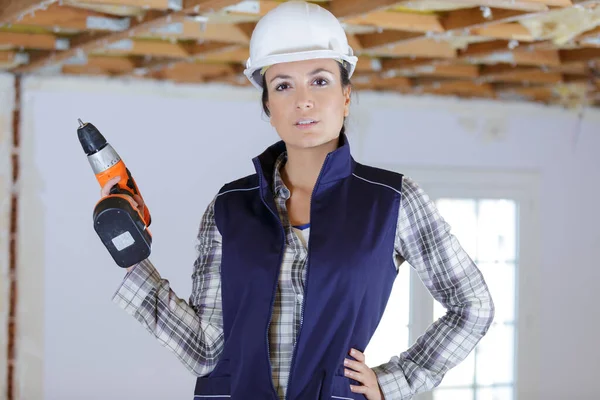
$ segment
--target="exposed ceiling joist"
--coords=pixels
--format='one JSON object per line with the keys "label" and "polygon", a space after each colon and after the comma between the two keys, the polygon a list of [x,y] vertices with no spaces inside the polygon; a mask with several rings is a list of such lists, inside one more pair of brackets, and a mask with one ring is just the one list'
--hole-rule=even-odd
{"label": "exposed ceiling joist", "polygon": [[398,0],[349,0],[337,1],[333,0],[330,4],[328,8],[335,16],[343,20],[344,19],[355,17],[372,12],[383,10],[392,6],[399,2]]}
{"label": "exposed ceiling joist", "polygon": [[187,7],[178,12],[165,14],[163,13],[148,13],[144,19],[132,21],[131,27],[125,31],[103,35],[99,37],[93,37],[64,52],[56,52],[47,57],[43,57],[16,69],[16,72],[30,72],[43,67],[47,67],[64,62],[81,53],[86,54],[114,43],[128,38],[134,35],[139,31],[145,31],[160,27],[167,23],[171,23],[176,18],[180,19],[189,13],[213,12],[222,8],[229,6],[238,2],[237,0],[185,0],[184,4]]}
{"label": "exposed ceiling joist", "polygon": [[56,2],[58,0],[0,0],[0,25],[17,23],[18,19],[26,14],[49,5]]}

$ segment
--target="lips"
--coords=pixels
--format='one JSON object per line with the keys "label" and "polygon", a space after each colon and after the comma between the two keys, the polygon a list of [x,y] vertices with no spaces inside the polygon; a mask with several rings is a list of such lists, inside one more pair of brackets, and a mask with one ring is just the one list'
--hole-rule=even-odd
{"label": "lips", "polygon": [[305,126],[310,126],[315,124],[319,121],[312,119],[305,118],[307,119],[303,119],[296,121],[295,125],[300,127]]}

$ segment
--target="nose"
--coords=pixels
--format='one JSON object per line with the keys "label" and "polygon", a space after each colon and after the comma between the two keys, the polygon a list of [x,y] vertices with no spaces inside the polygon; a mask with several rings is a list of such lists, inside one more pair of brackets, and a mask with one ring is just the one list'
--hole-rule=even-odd
{"label": "nose", "polygon": [[305,89],[298,89],[297,91],[296,106],[297,108],[302,110],[307,109],[312,109],[314,106],[314,102],[311,95],[309,91]]}

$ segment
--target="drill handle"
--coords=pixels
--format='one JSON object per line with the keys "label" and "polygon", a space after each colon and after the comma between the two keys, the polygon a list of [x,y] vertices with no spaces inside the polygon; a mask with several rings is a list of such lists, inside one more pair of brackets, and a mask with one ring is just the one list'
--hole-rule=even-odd
{"label": "drill handle", "polygon": [[151,222],[151,216],[148,208],[145,203],[136,183],[130,172],[128,168],[126,168],[127,177],[127,181],[122,180],[111,188],[110,194],[125,194],[130,196],[137,195],[142,199],[143,205],[143,219],[146,226],[150,226]]}

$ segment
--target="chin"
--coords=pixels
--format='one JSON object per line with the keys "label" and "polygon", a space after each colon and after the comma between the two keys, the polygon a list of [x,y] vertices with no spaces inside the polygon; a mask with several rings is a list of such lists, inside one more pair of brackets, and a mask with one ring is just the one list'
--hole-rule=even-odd
{"label": "chin", "polygon": [[326,145],[335,140],[337,142],[339,135],[326,135],[321,133],[317,131],[306,131],[304,132],[291,132],[287,137],[286,143],[290,146],[303,149],[307,149],[314,148]]}

